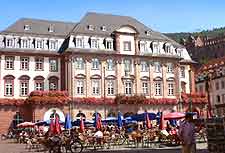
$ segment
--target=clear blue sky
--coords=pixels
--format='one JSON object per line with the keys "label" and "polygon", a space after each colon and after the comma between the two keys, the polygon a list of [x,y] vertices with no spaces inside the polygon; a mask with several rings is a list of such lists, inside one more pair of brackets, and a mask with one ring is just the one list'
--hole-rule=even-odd
{"label": "clear blue sky", "polygon": [[225,0],[0,0],[0,31],[1,31],[21,17],[25,17],[43,19],[57,20],[77,22],[83,17],[85,13],[89,11],[96,12],[130,16],[134,17],[148,26],[155,30],[162,32],[167,32],[196,31],[204,29],[212,29],[212,28],[225,26]]}

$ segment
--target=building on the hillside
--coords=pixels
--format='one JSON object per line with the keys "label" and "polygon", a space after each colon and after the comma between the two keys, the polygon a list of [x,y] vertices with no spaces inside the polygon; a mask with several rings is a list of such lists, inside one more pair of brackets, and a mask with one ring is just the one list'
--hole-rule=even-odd
{"label": "building on the hillside", "polygon": [[[73,119],[82,113],[85,117],[91,119],[94,112],[97,111],[104,117],[115,113],[119,110],[124,114],[129,114],[143,112],[147,110],[152,112],[176,110],[181,96],[181,88],[183,92],[189,93],[194,90],[194,81],[193,72],[191,67],[192,61],[187,51],[183,46],[168,38],[162,34],[154,31],[132,17],[92,13],[87,13],[79,23],[72,23],[32,19],[20,19],[0,33],[0,51],[1,57],[0,68],[0,104],[1,104],[0,119],[2,124],[4,120],[6,128],[13,117],[16,123],[23,120],[39,120],[48,119],[55,110],[63,121],[65,113],[70,113]],[[55,92],[49,93],[43,91],[59,90],[68,92],[70,100],[65,93]],[[57,99],[59,95],[63,97],[61,101]],[[187,107],[185,103],[182,107]],[[120,94],[115,100],[113,99]]]}
{"label": "building on the hillside", "polygon": [[204,93],[208,95],[209,102],[208,106],[211,109],[214,116],[224,116],[225,112],[225,77],[224,79],[225,73],[225,57],[221,57],[223,58],[218,58],[210,61],[206,64],[201,67],[198,71],[196,75],[196,91],[202,93]]}
{"label": "building on the hillside", "polygon": [[193,37],[195,36],[189,36],[187,39],[187,40],[182,39],[181,44],[185,46],[191,56],[191,58],[195,61],[197,61],[200,65],[201,67],[201,64],[205,64],[210,60],[216,58],[225,56],[225,35],[221,36],[215,37],[214,38],[210,38],[206,36],[199,36]]}

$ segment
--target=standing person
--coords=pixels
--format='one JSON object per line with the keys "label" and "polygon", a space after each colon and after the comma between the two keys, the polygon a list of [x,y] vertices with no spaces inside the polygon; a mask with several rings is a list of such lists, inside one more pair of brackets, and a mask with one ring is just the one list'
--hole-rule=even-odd
{"label": "standing person", "polygon": [[196,153],[196,149],[195,134],[195,127],[193,123],[193,116],[190,114],[186,114],[185,119],[184,121],[180,123],[179,132],[179,136],[182,142],[182,153]]}

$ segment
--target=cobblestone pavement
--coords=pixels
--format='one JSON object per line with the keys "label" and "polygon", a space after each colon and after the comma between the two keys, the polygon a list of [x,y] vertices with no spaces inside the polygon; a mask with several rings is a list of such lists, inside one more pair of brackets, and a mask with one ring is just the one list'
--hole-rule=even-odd
{"label": "cobblestone pavement", "polygon": [[[109,150],[100,150],[100,149],[95,151],[93,150],[86,150],[82,153],[98,152],[96,153],[181,153],[181,148],[180,146],[174,147],[160,146],[162,147],[154,149],[144,148],[129,148],[119,147],[113,148]],[[30,151],[26,149],[24,144],[19,144],[7,142],[1,142],[0,140],[0,153],[34,153],[38,153],[33,150]],[[197,144],[197,153],[208,153],[206,143],[200,143],[202,144]],[[38,152],[41,153],[45,153],[43,152]]]}

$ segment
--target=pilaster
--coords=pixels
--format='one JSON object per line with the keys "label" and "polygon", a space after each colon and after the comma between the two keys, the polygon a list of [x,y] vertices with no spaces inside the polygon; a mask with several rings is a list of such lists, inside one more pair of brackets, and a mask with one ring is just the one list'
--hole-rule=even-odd
{"label": "pilaster", "polygon": [[91,70],[91,64],[89,60],[86,60],[86,68],[85,66],[86,70],[86,91],[85,89],[86,93],[86,97],[90,97],[92,95],[91,86],[90,72]]}
{"label": "pilaster", "polygon": [[163,91],[162,89],[163,93],[162,94],[163,98],[166,98],[167,96],[167,83],[166,78],[167,68],[165,63],[163,63],[162,66],[162,72],[163,86],[162,85]]}
{"label": "pilaster", "polygon": [[149,85],[150,91],[150,95],[149,93],[150,97],[154,97],[154,92],[155,92],[154,88],[155,84],[154,86],[154,82],[153,78],[154,80],[153,76],[154,70],[154,66],[153,63],[149,64],[149,71],[150,83],[150,87]]}

